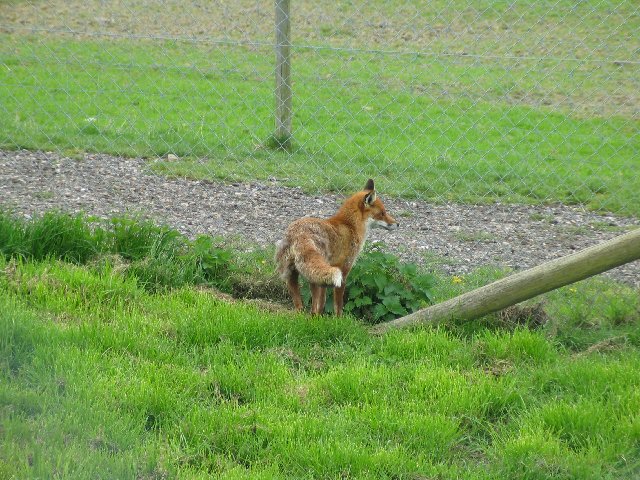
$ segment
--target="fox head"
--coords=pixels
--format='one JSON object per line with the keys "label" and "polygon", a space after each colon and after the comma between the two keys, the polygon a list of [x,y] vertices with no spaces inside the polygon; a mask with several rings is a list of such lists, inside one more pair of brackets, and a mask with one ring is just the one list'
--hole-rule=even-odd
{"label": "fox head", "polygon": [[391,216],[387,212],[382,201],[377,197],[373,180],[369,179],[366,184],[364,189],[365,193],[363,203],[363,212],[369,226],[374,227],[383,228],[387,230],[394,230],[399,227],[399,223]]}

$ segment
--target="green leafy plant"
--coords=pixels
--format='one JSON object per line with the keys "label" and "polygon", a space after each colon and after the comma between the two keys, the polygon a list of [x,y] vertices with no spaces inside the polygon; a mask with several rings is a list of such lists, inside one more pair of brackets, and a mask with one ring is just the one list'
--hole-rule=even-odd
{"label": "green leafy plant", "polygon": [[212,286],[226,292],[230,292],[233,280],[232,274],[235,270],[232,251],[214,245],[212,238],[204,235],[199,236],[192,242],[177,231],[156,227],[155,236],[151,236],[152,242],[146,245],[140,243],[139,248],[146,247],[142,256],[131,263],[129,270],[141,283],[147,289],[153,291],[179,287],[189,284],[202,284]]}
{"label": "green leafy plant", "polygon": [[[366,245],[363,252],[349,274],[345,296],[344,311],[364,320],[370,323],[377,323],[397,318],[417,310],[433,302],[432,290],[434,283],[433,275],[419,271],[415,264],[402,262],[395,256],[383,251],[384,245],[380,243]],[[326,310],[333,312],[333,291],[329,289]],[[310,297],[309,288],[303,288],[303,296],[308,304]]]}

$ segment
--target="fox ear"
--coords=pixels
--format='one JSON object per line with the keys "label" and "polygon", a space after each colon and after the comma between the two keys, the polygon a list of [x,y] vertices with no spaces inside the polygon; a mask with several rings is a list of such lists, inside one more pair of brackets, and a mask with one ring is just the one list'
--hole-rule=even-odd
{"label": "fox ear", "polygon": [[376,194],[375,190],[373,190],[366,194],[366,196],[364,198],[364,202],[366,206],[370,206],[375,202],[376,198]]}
{"label": "fox ear", "polygon": [[376,199],[376,195],[375,190],[374,183],[373,179],[369,179],[366,184],[364,190],[369,191],[365,197],[364,200],[365,205],[370,206]]}
{"label": "fox ear", "polygon": [[374,183],[373,179],[369,179],[366,184],[364,188],[364,190],[368,190],[373,191],[374,189]]}

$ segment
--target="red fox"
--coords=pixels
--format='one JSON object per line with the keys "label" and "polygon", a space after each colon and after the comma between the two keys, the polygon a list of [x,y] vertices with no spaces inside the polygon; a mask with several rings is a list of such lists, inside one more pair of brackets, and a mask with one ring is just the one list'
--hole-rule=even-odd
{"label": "red fox", "polygon": [[369,227],[380,227],[393,231],[400,225],[386,211],[382,201],[377,198],[373,180],[369,179],[363,190],[349,197],[335,215],[327,219],[304,217],[293,222],[288,226],[284,239],[278,242],[275,257],[279,274],[285,280],[295,308],[301,312],[303,306],[299,283],[299,275],[303,276],[310,284],[312,299],[311,313],[320,315],[324,310],[327,286],[334,288],[334,314],[342,315],[346,279],[364,244]]}

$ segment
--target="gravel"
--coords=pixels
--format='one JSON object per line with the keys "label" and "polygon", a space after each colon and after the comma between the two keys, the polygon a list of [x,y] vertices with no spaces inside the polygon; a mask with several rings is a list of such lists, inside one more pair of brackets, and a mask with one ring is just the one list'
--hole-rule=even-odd
{"label": "gravel", "polygon": [[[308,195],[299,189],[281,186],[276,179],[267,183],[233,184],[165,177],[152,173],[147,160],[122,158],[101,154],[86,154],[79,159],[69,158],[53,152],[0,151],[0,203],[28,217],[53,209],[85,213],[105,218],[124,213],[141,214],[172,226],[191,237],[200,234],[218,235],[242,239],[248,243],[261,247],[275,243],[289,222],[304,215],[327,217],[334,213],[343,197],[331,194]],[[429,265],[451,275],[464,275],[481,266],[527,268],[609,239],[639,224],[637,219],[590,212],[578,208],[560,205],[539,206],[494,204],[488,205],[437,204],[388,198],[384,194],[384,181],[379,181],[376,187],[388,210],[400,223],[400,229],[392,233],[381,230],[371,230],[370,240],[384,242],[388,249],[406,260]],[[640,261],[611,270],[607,275],[640,288]],[[363,187],[355,184],[354,191]]]}

